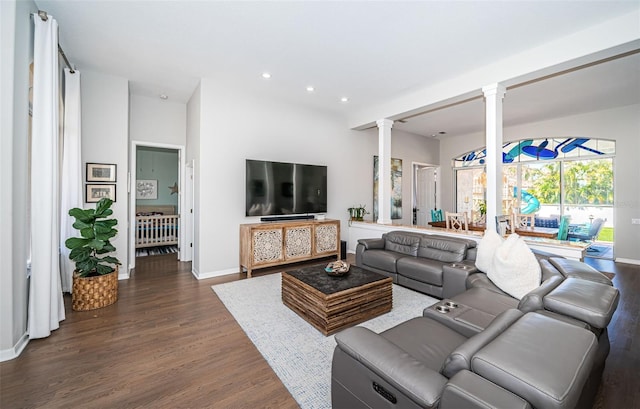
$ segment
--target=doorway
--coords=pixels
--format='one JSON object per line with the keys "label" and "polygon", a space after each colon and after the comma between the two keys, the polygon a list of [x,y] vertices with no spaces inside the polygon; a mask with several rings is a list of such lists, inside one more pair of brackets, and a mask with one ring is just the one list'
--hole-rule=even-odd
{"label": "doorway", "polygon": [[134,269],[136,257],[159,254],[178,253],[178,259],[184,261],[180,250],[185,240],[185,230],[182,225],[182,213],[186,206],[183,191],[185,184],[184,146],[132,141],[130,157],[130,178],[129,195],[130,213],[129,250],[130,270]]}
{"label": "doorway", "polygon": [[434,165],[412,162],[413,189],[412,193],[413,201],[413,225],[419,227],[423,227],[427,226],[430,220],[430,211],[438,208],[439,204],[439,185],[438,181],[439,175],[439,167]]}

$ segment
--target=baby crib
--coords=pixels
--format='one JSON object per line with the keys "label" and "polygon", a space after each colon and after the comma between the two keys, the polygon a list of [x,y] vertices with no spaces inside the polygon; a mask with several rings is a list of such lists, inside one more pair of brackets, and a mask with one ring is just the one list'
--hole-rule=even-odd
{"label": "baby crib", "polygon": [[175,214],[175,207],[171,205],[160,205],[158,206],[137,206],[136,221],[136,248],[140,248],[161,246],[174,245],[178,244],[179,220],[179,215]]}

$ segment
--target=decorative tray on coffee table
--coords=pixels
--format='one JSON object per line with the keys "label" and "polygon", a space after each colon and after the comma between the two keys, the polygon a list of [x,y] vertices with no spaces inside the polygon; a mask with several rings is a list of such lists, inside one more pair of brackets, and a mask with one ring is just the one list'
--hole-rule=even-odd
{"label": "decorative tray on coffee table", "polygon": [[350,265],[342,261],[338,260],[339,261],[332,262],[327,265],[325,269],[328,275],[333,276],[337,276],[337,277],[346,275],[349,271]]}

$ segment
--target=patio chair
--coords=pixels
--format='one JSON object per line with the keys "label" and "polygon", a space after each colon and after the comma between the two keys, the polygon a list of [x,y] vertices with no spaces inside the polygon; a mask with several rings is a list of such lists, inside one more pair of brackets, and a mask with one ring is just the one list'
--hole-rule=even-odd
{"label": "patio chair", "polygon": [[591,242],[595,241],[597,237],[602,229],[604,225],[605,219],[599,218],[595,218],[589,227],[588,230],[584,229],[578,229],[567,234],[567,240],[573,239],[578,241]]}
{"label": "patio chair", "polygon": [[514,223],[515,229],[524,228],[533,228],[535,225],[535,216],[534,214],[530,214],[514,213]]}
{"label": "patio chair", "polygon": [[445,212],[446,218],[446,228],[452,230],[459,232],[464,231],[468,231],[468,220],[466,212],[457,213],[449,212]]}
{"label": "patio chair", "polygon": [[473,223],[478,223],[482,224],[486,223],[486,214],[484,214],[478,211],[472,210],[471,213],[471,217],[470,222]]}

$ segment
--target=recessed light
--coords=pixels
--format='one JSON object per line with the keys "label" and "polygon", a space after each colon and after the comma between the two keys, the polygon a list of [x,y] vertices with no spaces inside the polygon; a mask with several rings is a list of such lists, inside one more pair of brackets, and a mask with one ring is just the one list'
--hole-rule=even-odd
{"label": "recessed light", "polygon": [[344,103],[345,103],[349,101],[349,98],[345,97],[343,97],[339,100]]}
{"label": "recessed light", "polygon": [[159,98],[163,100],[167,100],[168,99],[168,95],[164,94],[160,94],[159,97]]}
{"label": "recessed light", "polygon": [[269,79],[271,78],[271,74],[267,72],[263,72],[265,73],[262,73],[262,77],[265,79]]}
{"label": "recessed light", "polygon": [[316,89],[312,86],[307,86],[306,89],[308,92],[312,92]]}

